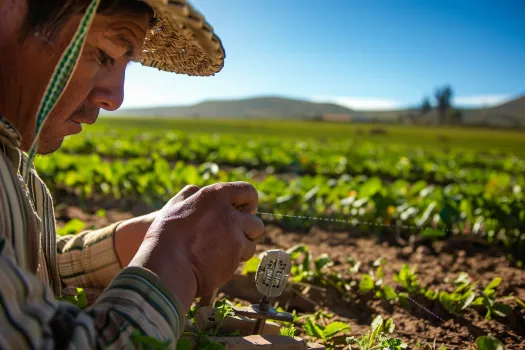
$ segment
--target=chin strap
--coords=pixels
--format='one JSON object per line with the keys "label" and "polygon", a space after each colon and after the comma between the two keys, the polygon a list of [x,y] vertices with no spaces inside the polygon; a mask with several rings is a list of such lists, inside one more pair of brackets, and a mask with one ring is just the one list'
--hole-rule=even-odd
{"label": "chin strap", "polygon": [[36,118],[35,137],[33,144],[28,153],[28,160],[24,176],[26,184],[29,178],[29,171],[32,165],[36,152],[39,135],[43,124],[48,116],[59,100],[67,86],[78,63],[90,27],[99,5],[100,0],[92,0],[83,16],[75,34],[68,46],[63,53],[59,61],[49,82],[39,106]]}

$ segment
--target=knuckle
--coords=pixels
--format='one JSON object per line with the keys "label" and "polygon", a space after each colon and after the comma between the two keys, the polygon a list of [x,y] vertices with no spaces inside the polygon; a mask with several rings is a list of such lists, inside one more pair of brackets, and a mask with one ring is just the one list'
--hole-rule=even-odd
{"label": "knuckle", "polygon": [[254,186],[251,183],[242,181],[237,183],[239,184],[239,186],[245,191],[249,192],[254,198],[258,198],[258,192]]}
{"label": "knuckle", "polygon": [[198,186],[190,184],[191,185],[186,185],[183,189],[184,192],[193,191],[197,191],[201,189]]}
{"label": "knuckle", "polygon": [[223,189],[224,185],[223,183],[214,183],[216,184],[209,185],[201,189],[201,194],[202,192],[203,196],[214,196],[218,195],[219,192],[220,194],[222,187]]}

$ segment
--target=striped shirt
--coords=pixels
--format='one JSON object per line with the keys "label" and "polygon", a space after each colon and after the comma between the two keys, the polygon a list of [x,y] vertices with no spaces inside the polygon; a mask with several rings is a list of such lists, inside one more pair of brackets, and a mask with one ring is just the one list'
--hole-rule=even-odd
{"label": "striped shirt", "polygon": [[[173,349],[182,332],[184,324],[184,313],[180,302],[159,281],[156,275],[147,269],[136,267],[126,267],[122,269],[114,248],[114,234],[117,224],[98,230],[86,231],[74,236],[56,236],[55,220],[52,199],[47,188],[34,169],[30,168],[30,178],[26,183],[21,175],[27,165],[27,157],[19,149],[21,136],[7,120],[0,117],[0,349],[71,348],[133,348],[132,333],[137,331],[162,341],[169,341]],[[100,296],[85,310],[68,303],[56,301],[56,297],[66,294],[76,287],[84,288],[89,293]]]}

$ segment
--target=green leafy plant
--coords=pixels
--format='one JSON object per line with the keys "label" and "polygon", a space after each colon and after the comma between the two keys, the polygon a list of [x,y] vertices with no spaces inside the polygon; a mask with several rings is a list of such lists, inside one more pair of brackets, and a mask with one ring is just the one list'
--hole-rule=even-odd
{"label": "green leafy plant", "polygon": [[[168,341],[164,342],[157,339],[153,337],[143,335],[139,330],[135,329],[132,334],[131,339],[138,349],[143,350],[165,350],[170,349],[170,342]],[[179,349],[178,345],[176,349]]]}
{"label": "green leafy plant", "polygon": [[336,321],[323,325],[322,323],[316,322],[315,317],[311,316],[307,316],[305,320],[303,327],[307,335],[320,340],[329,346],[333,346],[332,342],[333,338],[341,334],[350,330],[350,325],[346,323],[342,322]]}
{"label": "green leafy plant", "polygon": [[226,299],[222,299],[224,300],[217,301],[215,304],[216,311],[215,312],[214,317],[217,324],[213,333],[214,337],[216,335],[219,330],[222,323],[226,317],[231,316],[234,314],[232,306],[230,305]]}
{"label": "green leafy plant", "polygon": [[447,347],[443,344],[438,347],[436,344],[437,340],[435,337],[433,344],[427,342],[421,343],[416,343],[416,348],[422,350],[447,350]]}
{"label": "green leafy plant", "polygon": [[404,264],[401,270],[394,277],[395,281],[399,283],[410,293],[420,292],[420,285],[417,276],[416,271],[416,267],[410,269],[408,265]]}
{"label": "green leafy plant", "polygon": [[86,223],[84,221],[74,218],[73,218],[65,224],[62,228],[58,228],[56,231],[58,235],[70,235],[79,233],[80,231],[86,227]]}
{"label": "green leafy plant", "polygon": [[403,343],[401,339],[395,338],[390,336],[393,332],[395,328],[395,325],[392,319],[383,320],[382,316],[378,314],[371,323],[371,329],[365,334],[359,338],[353,337],[347,337],[346,342],[349,346],[350,349],[368,350],[399,350],[404,349],[408,346]]}
{"label": "green leafy plant", "polygon": [[66,296],[58,297],[57,300],[64,301],[66,301],[80,308],[84,308],[88,305],[86,293],[83,288],[76,288],[77,294],[73,296]]}
{"label": "green leafy plant", "polygon": [[287,250],[291,257],[292,263],[292,267],[291,272],[292,276],[292,282],[300,283],[304,282],[314,284],[318,284],[324,286],[331,286],[337,289],[340,293],[344,293],[350,289],[350,285],[344,280],[340,274],[334,273],[330,273],[327,269],[333,265],[333,261],[327,254],[323,254],[314,259],[307,246],[303,244],[300,245],[297,245]]}
{"label": "green leafy plant", "polygon": [[284,326],[280,328],[279,333],[280,335],[289,337],[294,338],[295,336],[296,329],[294,325],[290,325],[288,326]]}
{"label": "green leafy plant", "polygon": [[351,273],[358,273],[361,266],[361,262],[360,261],[356,261],[353,257],[348,257],[347,260],[347,262],[349,266],[348,271]]}
{"label": "green leafy plant", "polygon": [[492,319],[492,315],[503,317],[507,315],[512,309],[509,305],[504,304],[497,301],[496,293],[495,289],[502,282],[502,278],[498,277],[493,279],[489,285],[484,289],[481,296],[475,299],[472,305],[480,305],[484,306],[487,310],[485,317],[488,320]]}
{"label": "green leafy plant", "polygon": [[255,273],[257,270],[261,260],[259,257],[255,256],[245,262],[242,272],[242,274],[246,275],[248,274]]}
{"label": "green leafy plant", "polygon": [[504,350],[505,348],[502,342],[496,338],[494,336],[490,334],[485,336],[481,336],[476,339],[476,344],[478,348],[478,350]]}
{"label": "green leafy plant", "polygon": [[440,303],[444,306],[446,310],[455,315],[460,315],[462,311],[466,309],[473,301],[475,297],[474,291],[469,290],[464,292],[458,292],[448,293],[442,290],[439,294],[439,299]]}

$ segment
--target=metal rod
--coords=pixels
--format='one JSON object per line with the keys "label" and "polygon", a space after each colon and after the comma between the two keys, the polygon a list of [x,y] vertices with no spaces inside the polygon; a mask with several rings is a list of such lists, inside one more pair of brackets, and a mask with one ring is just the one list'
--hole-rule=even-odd
{"label": "metal rod", "polygon": [[266,319],[257,319],[254,329],[253,335],[261,335],[264,330],[265,324]]}
{"label": "metal rod", "polygon": [[[257,319],[254,329],[254,334],[259,335],[261,335],[263,331],[265,326],[266,318],[259,318],[261,319]],[[259,303],[259,309],[263,312],[267,312],[269,309],[269,299],[265,294]]]}

